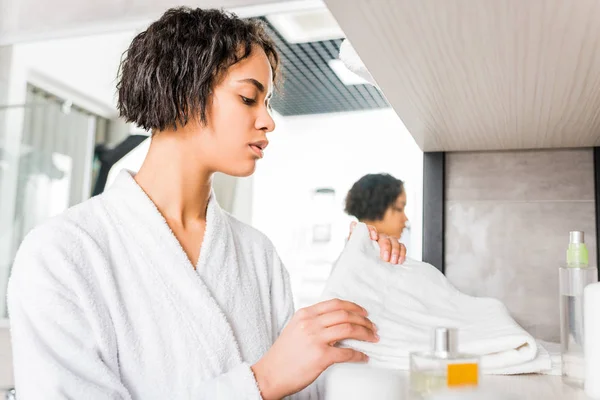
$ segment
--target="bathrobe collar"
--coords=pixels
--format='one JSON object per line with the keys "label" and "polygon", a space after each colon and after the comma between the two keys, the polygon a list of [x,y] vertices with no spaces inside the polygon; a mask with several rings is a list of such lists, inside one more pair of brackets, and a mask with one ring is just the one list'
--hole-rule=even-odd
{"label": "bathrobe collar", "polygon": [[[114,183],[105,193],[105,197],[113,207],[111,211],[119,214],[119,219],[127,222],[121,228],[132,236],[132,242],[138,245],[133,251],[139,252],[147,262],[147,271],[142,270],[138,272],[154,274],[157,280],[157,290],[166,290],[172,301],[173,311],[181,314],[182,320],[187,321],[187,327],[204,349],[209,364],[215,372],[223,372],[229,367],[242,361],[240,349],[226,316],[191,263],[185,252],[164,218],[155,205],[133,178],[133,172],[124,170],[120,172]],[[206,227],[197,268],[210,268],[211,259],[226,261],[231,254],[216,254],[227,253],[228,245],[232,240],[231,232],[225,212],[218,205],[213,191],[211,191],[207,208]]]}

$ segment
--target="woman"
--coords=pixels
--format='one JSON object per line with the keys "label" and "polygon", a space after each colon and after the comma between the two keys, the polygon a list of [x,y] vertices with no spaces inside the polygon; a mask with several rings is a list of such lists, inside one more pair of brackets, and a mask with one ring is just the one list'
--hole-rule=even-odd
{"label": "woman", "polygon": [[404,185],[402,181],[388,174],[368,174],[359,179],[352,187],[348,193],[346,199],[345,209],[346,213],[355,217],[361,222],[365,223],[374,227],[380,233],[400,238],[408,220],[405,211],[407,201],[404,189]]}
{"label": "woman", "polygon": [[[287,273],[268,238],[231,217],[219,207],[211,191],[211,178],[216,171],[240,177],[252,174],[268,143],[266,135],[275,128],[268,108],[279,61],[273,43],[258,23],[246,21],[220,11],[181,8],[170,10],[134,39],[121,64],[118,106],[122,117],[153,132],[152,145],[137,175],[124,171],[105,193],[75,207],[33,230],[23,242],[16,258],[9,286],[9,298],[17,394],[20,399],[72,398],[77,399],[277,399],[303,390],[333,363],[365,360],[365,354],[332,346],[339,340],[350,338],[377,342],[376,329],[359,305],[335,299],[294,312]],[[394,240],[372,231],[372,239],[378,240],[385,261],[405,258],[405,250]]]}

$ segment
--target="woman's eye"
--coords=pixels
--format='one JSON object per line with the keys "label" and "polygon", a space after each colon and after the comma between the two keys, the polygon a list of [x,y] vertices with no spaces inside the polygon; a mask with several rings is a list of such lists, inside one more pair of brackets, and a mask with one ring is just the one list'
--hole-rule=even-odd
{"label": "woman's eye", "polygon": [[242,101],[247,105],[254,105],[256,102],[256,100],[252,99],[242,96],[241,97]]}

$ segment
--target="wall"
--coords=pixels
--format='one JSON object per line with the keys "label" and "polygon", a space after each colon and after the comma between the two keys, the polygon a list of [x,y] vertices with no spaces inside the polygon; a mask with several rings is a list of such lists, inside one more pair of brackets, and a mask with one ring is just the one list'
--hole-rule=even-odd
{"label": "wall", "polygon": [[559,342],[558,267],[564,261],[570,230],[584,230],[590,254],[590,263],[596,264],[596,253],[593,157],[591,148],[541,151],[448,153],[446,164],[446,272],[448,277],[460,290],[473,295],[494,297],[503,301],[519,323],[536,337]]}
{"label": "wall", "polygon": [[14,46],[17,55],[20,69],[27,71],[27,79],[35,85],[64,98],[72,98],[72,92],[77,94],[77,104],[96,114],[109,118],[116,117],[116,86],[118,69],[121,57],[135,35],[135,30],[117,33],[33,42]]}

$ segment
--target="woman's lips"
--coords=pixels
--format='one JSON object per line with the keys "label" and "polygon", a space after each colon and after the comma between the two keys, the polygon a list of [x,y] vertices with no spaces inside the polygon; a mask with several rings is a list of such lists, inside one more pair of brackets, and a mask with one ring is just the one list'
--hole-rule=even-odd
{"label": "woman's lips", "polygon": [[265,149],[268,145],[268,141],[266,140],[261,140],[249,144],[249,145],[252,150],[258,157],[259,158],[263,158]]}
{"label": "woman's lips", "polygon": [[256,145],[252,144],[248,146],[252,149],[252,150],[257,156],[259,158],[263,158],[264,154],[264,153],[261,147],[260,147]]}

